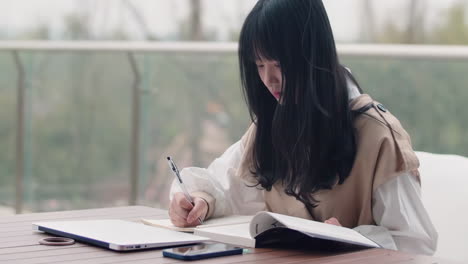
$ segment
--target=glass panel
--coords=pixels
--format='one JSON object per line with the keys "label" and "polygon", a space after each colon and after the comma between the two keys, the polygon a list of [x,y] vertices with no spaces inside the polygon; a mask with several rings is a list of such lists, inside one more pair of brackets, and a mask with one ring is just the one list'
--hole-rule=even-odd
{"label": "glass panel", "polygon": [[28,110],[29,124],[26,132],[30,142],[26,142],[25,192],[25,207],[35,211],[44,211],[98,207],[127,204],[129,195],[129,171],[131,127],[130,113],[131,107],[131,85],[134,78],[125,53],[95,53],[91,52],[55,53],[45,53],[35,52],[22,54],[23,61],[27,64],[28,83],[27,87],[30,106]]}
{"label": "glass panel", "polygon": [[143,203],[160,207],[167,207],[170,185],[174,177],[170,171],[166,161],[166,156],[171,155],[180,168],[188,166],[197,166],[206,167],[235,141],[239,140],[249,125],[249,117],[242,97],[239,83],[237,59],[235,55],[204,55],[146,54],[139,57],[139,62],[144,70],[144,98],[142,108],[142,154],[142,162],[140,182],[140,199]]}

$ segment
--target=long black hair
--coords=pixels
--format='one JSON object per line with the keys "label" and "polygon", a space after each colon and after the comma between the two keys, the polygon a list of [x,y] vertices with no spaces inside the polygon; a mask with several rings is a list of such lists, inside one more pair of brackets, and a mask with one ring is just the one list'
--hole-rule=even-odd
{"label": "long black hair", "polygon": [[[349,73],[339,62],[332,31],[322,0],[259,0],[244,22],[239,39],[239,63],[244,97],[248,105],[251,118],[257,127],[252,155],[254,163],[253,173],[261,186],[269,191],[275,183],[279,182],[283,184],[286,194],[294,196],[307,205],[314,207],[319,203],[312,195],[319,190],[332,188],[336,183],[342,184],[351,171],[356,153],[356,146],[351,112],[348,102],[348,92],[345,78]],[[260,58],[279,61],[283,78],[280,103],[272,96],[260,79],[255,61]]]}

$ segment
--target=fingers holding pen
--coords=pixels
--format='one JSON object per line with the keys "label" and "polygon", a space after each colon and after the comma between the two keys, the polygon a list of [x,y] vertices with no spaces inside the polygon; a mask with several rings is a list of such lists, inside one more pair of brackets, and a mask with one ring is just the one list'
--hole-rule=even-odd
{"label": "fingers holding pen", "polygon": [[177,205],[183,209],[187,210],[189,211],[193,209],[194,205],[189,201],[187,199],[183,193],[181,192],[174,194],[174,200],[175,200]]}
{"label": "fingers holding pen", "polygon": [[202,199],[198,198],[194,198],[195,206],[188,201],[183,193],[176,193],[171,201],[169,211],[169,215],[172,223],[176,226],[183,227],[187,227],[199,225],[200,223],[198,219],[201,216],[205,216],[207,211],[207,207],[206,202]]}
{"label": "fingers holding pen", "polygon": [[190,211],[193,207],[193,206],[190,202],[186,201],[185,196],[181,193],[176,193],[171,201],[169,209],[169,215],[172,223],[177,226],[187,226],[187,217]]}
{"label": "fingers holding pen", "polygon": [[199,220],[203,221],[208,211],[208,206],[207,202],[203,199],[196,197],[195,196],[194,201],[195,205],[188,215],[187,220],[189,223],[196,222],[200,225]]}

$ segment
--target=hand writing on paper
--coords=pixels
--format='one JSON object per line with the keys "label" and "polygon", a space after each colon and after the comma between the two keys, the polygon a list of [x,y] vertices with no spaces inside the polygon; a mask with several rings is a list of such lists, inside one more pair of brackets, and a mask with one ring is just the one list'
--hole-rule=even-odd
{"label": "hand writing on paper", "polygon": [[178,192],[180,193],[176,193],[171,201],[169,209],[169,216],[172,222],[175,226],[182,227],[191,227],[196,226],[200,224],[198,218],[204,219],[206,216],[208,210],[208,206],[205,200],[197,197],[192,197],[195,205],[193,205],[187,200],[182,192]]}
{"label": "hand writing on paper", "polygon": [[333,217],[332,218],[328,218],[330,219],[324,221],[324,223],[330,224],[338,226],[342,226],[338,220],[337,218]]}

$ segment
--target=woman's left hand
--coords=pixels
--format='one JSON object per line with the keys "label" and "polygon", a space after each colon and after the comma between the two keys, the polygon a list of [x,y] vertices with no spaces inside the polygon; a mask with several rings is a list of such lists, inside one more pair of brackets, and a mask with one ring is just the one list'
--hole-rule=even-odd
{"label": "woman's left hand", "polygon": [[329,219],[324,221],[324,223],[330,224],[338,226],[342,226],[338,220],[337,218],[333,217]]}

